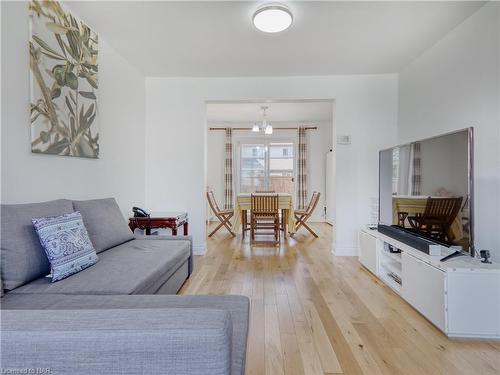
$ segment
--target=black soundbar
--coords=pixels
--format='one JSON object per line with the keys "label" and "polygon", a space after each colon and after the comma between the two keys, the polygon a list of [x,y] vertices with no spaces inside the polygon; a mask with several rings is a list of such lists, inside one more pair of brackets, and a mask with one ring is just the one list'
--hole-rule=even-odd
{"label": "black soundbar", "polygon": [[427,254],[430,254],[430,246],[442,245],[438,243],[419,236],[417,234],[413,233],[408,230],[398,226],[393,226],[378,224],[378,230],[379,232],[403,243],[421,251]]}

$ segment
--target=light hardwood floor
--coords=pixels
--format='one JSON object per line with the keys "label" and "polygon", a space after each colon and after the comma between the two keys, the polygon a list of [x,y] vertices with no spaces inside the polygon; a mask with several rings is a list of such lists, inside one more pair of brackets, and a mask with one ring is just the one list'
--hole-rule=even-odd
{"label": "light hardwood floor", "polygon": [[321,237],[316,239],[301,230],[292,238],[288,238],[279,248],[267,247],[250,247],[247,237],[242,244],[240,236],[233,238],[222,230],[207,240],[208,248],[207,255],[196,258],[194,274],[181,289],[182,294],[242,294],[251,298],[251,308],[246,371],[246,375],[345,374],[453,374],[500,374],[500,343],[449,340],[410,306],[362,267],[355,257],[335,257],[331,255],[331,227],[326,224],[311,224]]}

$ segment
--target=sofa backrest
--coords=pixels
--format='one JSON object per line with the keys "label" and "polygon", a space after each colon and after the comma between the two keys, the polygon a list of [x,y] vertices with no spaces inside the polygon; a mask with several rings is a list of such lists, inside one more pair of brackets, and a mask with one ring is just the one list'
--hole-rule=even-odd
{"label": "sofa backrest", "polygon": [[72,200],[61,199],[47,202],[28,204],[2,204],[1,207],[1,277],[3,281],[3,286],[6,291],[11,290],[23,285],[37,278],[47,275],[50,271],[50,266],[46,255],[41,245],[31,220],[32,218],[37,217],[57,216],[64,214],[74,212]]}
{"label": "sofa backrest", "polygon": [[97,253],[99,253],[113,247],[134,239],[133,233],[128,226],[126,221],[115,199],[113,198],[100,199],[80,201],[73,201],[74,210],[80,212],[82,216],[84,224],[89,234],[90,238]]}

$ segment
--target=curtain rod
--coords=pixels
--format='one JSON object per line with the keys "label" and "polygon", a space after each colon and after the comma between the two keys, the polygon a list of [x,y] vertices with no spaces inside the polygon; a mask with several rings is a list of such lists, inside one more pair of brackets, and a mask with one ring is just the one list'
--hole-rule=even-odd
{"label": "curtain rod", "polygon": [[[273,130],[296,130],[299,128],[297,127],[283,127],[281,128],[273,127]],[[251,127],[245,128],[247,127],[233,127],[230,129],[235,130],[250,130],[251,132],[252,128]],[[209,130],[226,130],[226,128],[224,127],[210,127]],[[313,127],[304,127],[304,129],[309,130],[315,130],[318,128],[315,126],[311,126]]]}

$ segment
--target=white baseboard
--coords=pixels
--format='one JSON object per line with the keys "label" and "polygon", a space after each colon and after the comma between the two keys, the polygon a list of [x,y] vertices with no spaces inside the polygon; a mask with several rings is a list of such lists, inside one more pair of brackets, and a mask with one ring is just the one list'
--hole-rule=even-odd
{"label": "white baseboard", "polygon": [[205,255],[206,251],[206,243],[201,243],[203,244],[193,244],[193,254],[196,255]]}
{"label": "white baseboard", "polygon": [[489,340],[496,340],[494,341],[500,340],[500,335],[498,334],[477,334],[471,333],[473,334],[467,333],[449,333],[448,331],[448,337],[454,339],[458,339],[469,340],[467,339],[474,340],[480,339]]}
{"label": "white baseboard", "polygon": [[336,247],[332,248],[332,254],[336,256],[358,256],[358,247]]}

